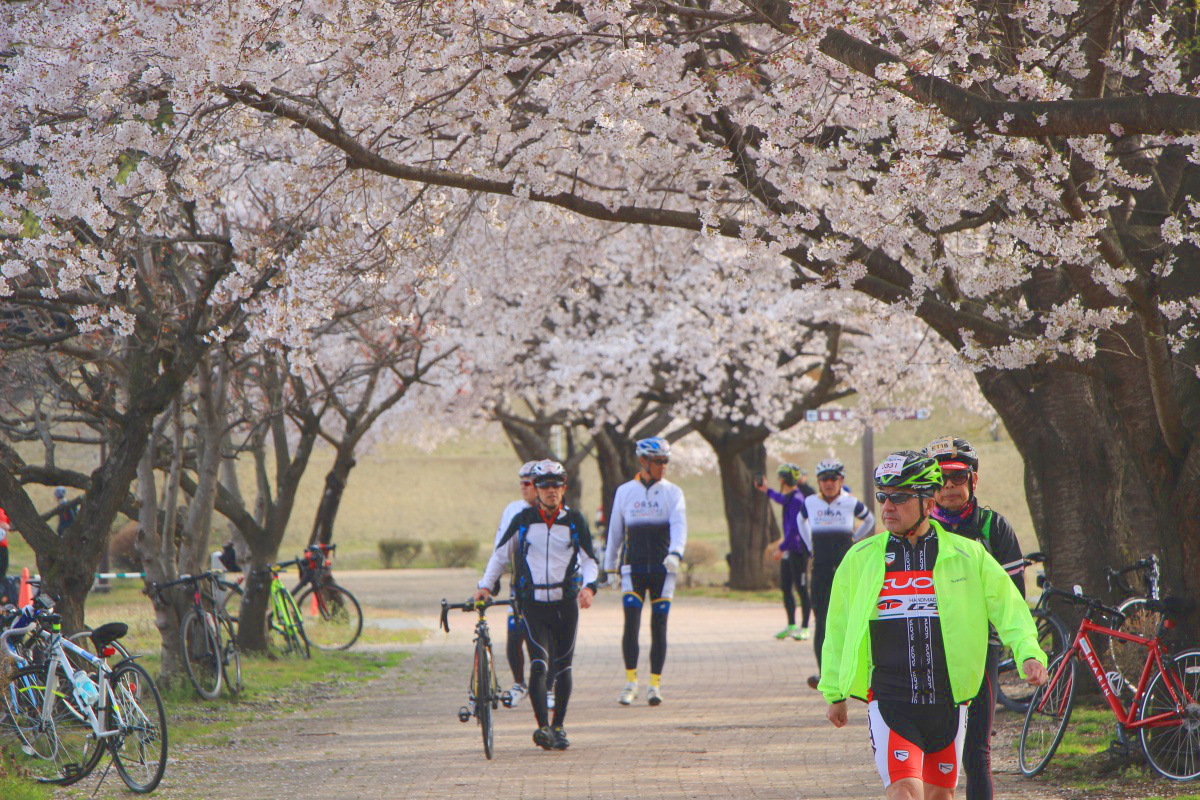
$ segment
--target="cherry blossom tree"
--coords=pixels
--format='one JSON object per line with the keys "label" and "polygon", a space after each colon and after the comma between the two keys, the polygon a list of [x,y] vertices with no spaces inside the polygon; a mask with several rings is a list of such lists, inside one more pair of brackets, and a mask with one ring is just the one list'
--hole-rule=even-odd
{"label": "cherry blossom tree", "polygon": [[[764,0],[582,0],[570,3],[261,2],[220,7],[199,3],[117,9],[97,1],[7,5],[0,31],[8,76],[0,102],[0,160],[27,165],[30,150],[46,155],[46,202],[89,221],[105,214],[121,149],[160,125],[172,133],[154,144],[186,155],[189,169],[248,150],[270,154],[287,178],[287,203],[301,209],[318,190],[380,201],[343,205],[360,210],[355,240],[444,237],[443,225],[381,225],[378,208],[413,209],[415,220],[445,204],[489,213],[480,195],[503,197],[609,223],[670,227],[741,241],[750,269],[775,256],[789,259],[796,286],[841,287],[919,317],[958,353],[1022,450],[1034,523],[1060,578],[1098,586],[1101,564],[1149,548],[1166,554],[1172,583],[1200,597],[1200,581],[1182,567],[1200,557],[1200,453],[1197,441],[1197,244],[1200,108],[1195,17],[1181,1],[1035,0],[1011,7],[974,3],[844,2],[819,4]],[[23,216],[26,197],[9,192],[0,213],[13,227]],[[102,257],[87,269],[100,273],[114,263]]]}

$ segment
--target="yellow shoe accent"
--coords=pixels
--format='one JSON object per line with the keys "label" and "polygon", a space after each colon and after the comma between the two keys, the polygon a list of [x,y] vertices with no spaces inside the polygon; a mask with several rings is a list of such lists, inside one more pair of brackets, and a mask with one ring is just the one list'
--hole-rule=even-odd
{"label": "yellow shoe accent", "polygon": [[650,686],[656,688],[660,687],[661,675],[652,674],[650,678]]}
{"label": "yellow shoe accent", "polygon": [[637,669],[626,669],[627,683],[637,683]]}

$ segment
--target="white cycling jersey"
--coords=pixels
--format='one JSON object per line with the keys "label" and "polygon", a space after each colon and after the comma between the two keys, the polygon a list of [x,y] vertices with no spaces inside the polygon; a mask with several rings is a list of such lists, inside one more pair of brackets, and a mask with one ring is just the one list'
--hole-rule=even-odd
{"label": "white cycling jersey", "polygon": [[[584,586],[594,587],[600,569],[593,556],[590,533],[582,515],[564,505],[549,527],[542,519],[537,508],[527,507],[516,514],[503,534],[488,563],[478,588],[492,589],[500,577],[505,564],[512,561],[515,573],[520,577],[521,562],[529,568],[525,580],[533,582],[529,589],[534,602],[554,602],[564,599],[564,586],[576,579]],[[576,529],[577,547],[570,530],[573,524]],[[570,568],[573,560],[575,564],[574,572]]]}
{"label": "white cycling jersey", "polygon": [[852,535],[854,542],[861,539],[873,532],[875,521],[873,515],[862,502],[849,493],[843,492],[829,503],[818,493],[806,497],[801,507],[797,521],[799,525],[801,535],[810,551],[815,554],[814,539],[827,535],[841,536]]}
{"label": "white cycling jersey", "polygon": [[666,573],[663,561],[671,552],[682,558],[687,539],[686,506],[682,490],[676,485],[666,480],[657,481],[647,486],[636,478],[619,487],[615,494],[609,526],[605,555],[605,570],[612,571],[619,567],[622,574]]}

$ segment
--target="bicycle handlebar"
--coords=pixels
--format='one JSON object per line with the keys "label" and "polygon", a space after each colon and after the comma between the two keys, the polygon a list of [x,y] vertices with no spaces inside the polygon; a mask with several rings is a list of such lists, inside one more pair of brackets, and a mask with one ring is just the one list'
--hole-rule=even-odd
{"label": "bicycle handlebar", "polygon": [[1131,573],[1149,569],[1152,574],[1156,574],[1158,567],[1158,560],[1157,555],[1152,555],[1123,568],[1117,569],[1110,567],[1105,567],[1105,577],[1111,592],[1114,586],[1129,596],[1139,593],[1125,581],[1125,576]]}
{"label": "bicycle handlebar", "polygon": [[165,589],[179,585],[196,583],[211,578],[219,580],[215,572],[209,570],[204,573],[193,575],[182,575],[176,580],[163,583],[151,582],[151,589],[157,593]]}
{"label": "bicycle handlebar", "polygon": [[1117,620],[1118,624],[1126,619],[1125,614],[1118,609],[1111,607],[1092,597],[1055,588],[1047,588],[1044,590],[1048,595],[1061,597],[1077,604],[1088,606],[1089,612],[1098,611]]}
{"label": "bicycle handlebar", "polygon": [[477,611],[482,617],[487,608],[498,605],[511,605],[511,600],[497,600],[489,599],[479,602],[472,600],[462,603],[454,604],[448,603],[443,598],[441,605],[440,626],[444,631],[449,632],[448,617],[449,610],[453,609],[465,612]]}

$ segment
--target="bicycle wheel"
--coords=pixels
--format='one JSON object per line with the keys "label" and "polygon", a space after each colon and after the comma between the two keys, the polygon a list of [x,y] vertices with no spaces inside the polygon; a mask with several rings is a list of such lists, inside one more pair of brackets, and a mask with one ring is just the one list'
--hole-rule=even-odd
{"label": "bicycle wheel", "polygon": [[288,652],[295,652],[306,659],[311,657],[309,645],[304,628],[303,620],[294,598],[285,590],[281,590],[281,619],[284,635],[288,642]]}
{"label": "bicycle wheel", "polygon": [[[1190,650],[1175,655],[1171,665],[1164,664],[1172,674],[1171,684],[1184,708],[1178,717],[1161,726],[1139,728],[1140,739],[1147,761],[1156,772],[1171,780],[1188,781],[1200,777],[1200,650]],[[1159,672],[1151,680],[1141,706],[1139,719],[1143,719],[1162,714],[1174,714],[1177,706],[1163,673]]]}
{"label": "bicycle wheel", "polygon": [[1072,711],[1075,688],[1076,663],[1073,655],[1065,666],[1061,675],[1056,675],[1063,656],[1051,663],[1049,668],[1050,682],[1036,689],[1031,698],[1019,740],[1019,768],[1024,777],[1032,777],[1040,773],[1049,762],[1062,739]]}
{"label": "bicycle wheel", "polygon": [[361,634],[363,619],[361,609],[357,600],[349,591],[337,585],[327,584],[314,594],[312,585],[307,585],[295,600],[303,616],[305,634],[312,645],[322,650],[345,650],[352,646]]}
{"label": "bicycle wheel", "polygon": [[107,717],[107,728],[119,729],[121,733],[109,740],[114,763],[120,776],[130,790],[140,794],[152,792],[158,785],[164,775],[168,753],[168,740],[166,714],[159,693],[149,674],[139,665],[133,662],[119,664],[109,676],[110,700]]}
{"label": "bicycle wheel", "polygon": [[181,627],[181,636],[185,665],[189,678],[200,696],[208,700],[214,700],[219,696],[222,683],[222,646],[217,629],[210,615],[206,613],[202,616],[192,609],[186,616]]}
{"label": "bicycle wheel", "polygon": [[[998,674],[997,691],[999,702],[1008,710],[1023,713],[1027,710],[1029,701],[1035,689],[1020,677],[1011,649],[1004,647],[1001,652]],[[1037,609],[1032,612],[1037,630],[1039,644],[1047,655],[1047,663],[1052,662],[1064,652],[1068,645],[1068,634],[1064,625],[1054,613],[1046,609]]]}
{"label": "bicycle wheel", "polygon": [[243,688],[240,655],[240,650],[236,641],[236,634],[234,630],[232,621],[222,616],[219,624],[225,628],[226,636],[223,644],[222,663],[225,684],[232,695],[240,694]]}
{"label": "bicycle wheel", "polygon": [[32,777],[39,781],[68,786],[82,779],[92,772],[102,755],[103,746],[96,742],[90,720],[72,694],[69,682],[56,671],[52,681],[55,696],[50,718],[43,721],[42,716],[47,680],[46,666],[40,665],[26,667],[15,671],[8,686],[3,690],[6,725],[23,742],[22,751],[38,760],[27,765]]}
{"label": "bicycle wheel", "polygon": [[493,681],[492,656],[490,646],[482,637],[476,644],[476,674],[475,679],[476,695],[475,710],[481,729],[485,757],[490,760],[493,756],[493,718],[492,709]]}
{"label": "bicycle wheel", "polygon": [[[1146,647],[1109,635],[1107,639],[1107,657],[1106,664],[1110,685],[1117,694],[1132,695],[1145,664]],[[1125,615],[1124,621],[1114,626],[1115,630],[1148,638],[1156,636],[1162,615],[1146,608],[1146,598],[1136,597],[1122,602],[1117,608]]]}

